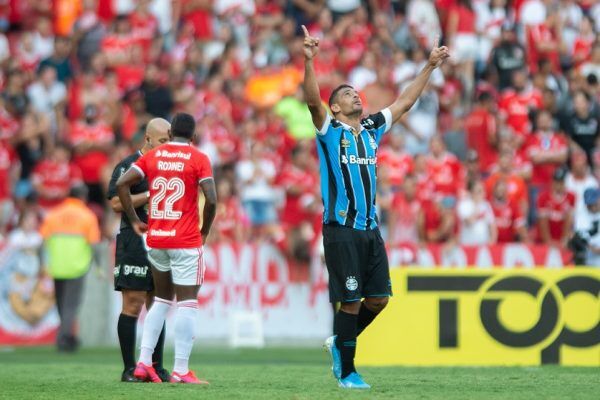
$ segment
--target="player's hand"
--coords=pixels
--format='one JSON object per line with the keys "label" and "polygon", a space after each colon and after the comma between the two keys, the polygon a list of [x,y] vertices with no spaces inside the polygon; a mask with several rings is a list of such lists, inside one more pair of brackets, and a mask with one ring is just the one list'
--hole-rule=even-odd
{"label": "player's hand", "polygon": [[301,25],[304,33],[304,55],[306,60],[312,60],[316,55],[318,51],[319,39],[311,36],[310,35],[305,25]]}
{"label": "player's hand", "polygon": [[132,222],[132,226],[134,230],[137,234],[141,236],[145,233],[147,232],[148,228],[147,224],[139,220],[137,221]]}
{"label": "player's hand", "polygon": [[450,56],[448,47],[444,46],[438,47],[439,43],[439,35],[437,35],[434,41],[433,47],[429,57],[429,65],[435,68],[439,67],[444,61],[446,59]]}

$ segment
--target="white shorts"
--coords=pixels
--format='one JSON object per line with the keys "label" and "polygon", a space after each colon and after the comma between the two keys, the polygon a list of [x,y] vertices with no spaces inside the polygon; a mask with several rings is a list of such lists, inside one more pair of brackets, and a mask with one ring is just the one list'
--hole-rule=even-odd
{"label": "white shorts", "polygon": [[203,255],[203,247],[198,248],[174,249],[158,249],[150,248],[148,251],[148,258],[152,265],[158,270],[162,272],[167,272],[171,271],[173,284],[187,286],[199,286],[203,284],[205,269],[205,265]]}
{"label": "white shorts", "polygon": [[476,34],[461,33],[457,33],[455,38],[454,47],[451,51],[453,52],[452,57],[455,62],[459,63],[467,61],[474,61],[477,59],[478,51],[478,42]]}

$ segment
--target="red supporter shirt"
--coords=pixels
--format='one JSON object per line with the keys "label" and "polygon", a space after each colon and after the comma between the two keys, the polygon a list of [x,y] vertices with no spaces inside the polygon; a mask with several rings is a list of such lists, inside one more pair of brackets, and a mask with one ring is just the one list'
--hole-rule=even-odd
{"label": "red supporter shirt", "polygon": [[189,5],[194,0],[183,0],[182,3],[183,14],[182,15],[185,23],[190,24],[193,28],[196,39],[205,40],[212,38],[212,17],[210,9],[205,9],[198,7],[191,10]]}
{"label": "red supporter shirt", "polygon": [[[114,135],[112,129],[107,125],[103,123],[98,123],[94,125],[88,125],[82,122],[75,122],[72,128],[70,136],[70,142],[74,147],[84,142],[91,142],[97,144],[113,143],[114,139]],[[108,156],[105,152],[98,150],[93,150],[83,154],[76,154],[73,159],[74,163],[81,171],[84,182],[89,183],[99,183],[102,169],[108,161]]]}
{"label": "red supporter shirt", "polygon": [[66,162],[58,162],[51,160],[43,160],[36,165],[32,174],[32,180],[34,184],[42,186],[50,197],[44,197],[40,195],[39,202],[40,206],[47,208],[55,206],[65,199],[68,195],[71,187],[82,181],[81,171],[76,166]]}
{"label": "red supporter shirt", "polygon": [[518,93],[510,88],[502,94],[499,103],[499,111],[506,119],[506,124],[512,129],[514,133],[520,136],[525,136],[531,132],[531,124],[529,120],[529,108],[538,109],[542,107],[542,97],[540,93],[537,89],[528,90]]}
{"label": "red supporter shirt", "polygon": [[539,218],[548,218],[549,224],[550,236],[552,240],[561,240],[563,235],[564,225],[567,215],[574,211],[575,203],[575,196],[569,192],[559,195],[554,194],[550,191],[544,191],[539,197],[537,202],[538,214]]}
{"label": "red supporter shirt", "polygon": [[237,198],[231,197],[224,201],[220,201],[218,206],[217,213],[213,227],[222,237],[231,241],[236,241],[235,232],[237,226],[245,222],[245,216],[242,208]]}
{"label": "red supporter shirt", "polygon": [[435,186],[430,178],[429,174],[420,174],[416,176],[417,184],[417,197],[421,202],[432,200],[435,194]]}
{"label": "red supporter shirt", "polygon": [[457,33],[471,34],[475,34],[475,21],[476,19],[474,11],[470,10],[466,7],[461,5],[457,5],[451,9],[451,13],[458,13],[458,18]]}
{"label": "red supporter shirt", "polygon": [[514,242],[516,238],[517,229],[525,225],[525,218],[520,208],[517,203],[508,201],[509,202],[503,202],[492,200],[490,203],[494,215],[498,233],[498,243],[505,243]]}
{"label": "red supporter shirt", "polygon": [[575,66],[576,68],[580,66],[585,62],[590,60],[591,52],[594,40],[593,36],[590,38],[578,37],[575,41],[573,47],[573,58],[580,57],[579,61],[576,62]]}
{"label": "red supporter shirt", "polygon": [[3,141],[0,141],[0,200],[5,200],[10,198],[12,193],[10,174],[11,169],[14,163],[18,161],[17,156],[12,147]]}
{"label": "red supporter shirt", "polygon": [[[530,27],[528,31],[528,51],[529,67],[532,72],[538,72],[538,62],[544,59],[548,59],[552,65],[553,72],[557,73],[561,73],[560,58],[558,48],[558,42],[554,31],[553,31],[544,23]],[[536,47],[536,43],[556,43],[555,49],[548,51],[539,51]]]}
{"label": "red supporter shirt", "polygon": [[457,196],[462,186],[462,167],[459,160],[452,154],[447,152],[438,159],[432,156],[428,158],[428,170],[430,178],[434,186],[434,191],[436,194]]}
{"label": "red supporter shirt", "polygon": [[416,233],[417,220],[419,211],[423,204],[417,199],[408,200],[402,191],[394,194],[392,201],[392,211],[396,217],[392,232],[390,232],[390,237],[393,238],[394,243],[418,241],[418,237],[414,237]]}
{"label": "red supporter shirt", "polygon": [[152,40],[157,32],[158,30],[158,22],[154,15],[150,14],[146,15],[142,15],[134,11],[129,15],[129,20],[132,30],[133,37],[138,40],[141,45],[143,46],[145,51],[149,50]]}
{"label": "red supporter shirt", "polygon": [[318,186],[318,180],[316,176],[308,171],[303,170],[291,164],[287,164],[284,168],[277,181],[278,185],[285,189],[295,187],[300,189],[300,194],[292,194],[286,191],[286,198],[285,205],[281,214],[281,222],[293,227],[297,226],[304,221],[310,221],[311,217],[311,213],[306,208],[307,205],[313,202],[317,195],[315,190]]}
{"label": "red supporter shirt", "polygon": [[[568,142],[564,137],[555,133],[548,135],[538,133],[530,136],[525,144],[525,153],[531,159],[533,155],[541,153],[546,153],[550,152],[555,153],[568,150]],[[559,163],[547,163],[535,164],[532,160],[533,167],[531,183],[540,186],[546,186],[551,183],[554,172],[561,164]]]}
{"label": "red supporter shirt", "polygon": [[141,157],[132,165],[148,180],[150,195],[148,217],[148,230],[147,243],[150,248],[165,249],[198,248],[202,246],[198,201],[198,190],[201,182],[208,179],[212,179],[212,170],[210,162],[207,156],[199,150],[187,143],[170,142],[152,150]]}
{"label": "red supporter shirt", "polygon": [[389,181],[394,186],[398,186],[402,184],[405,176],[413,170],[413,160],[410,154],[403,152],[398,152],[386,146],[381,148],[377,156],[379,165],[387,168]]}
{"label": "red supporter shirt", "polygon": [[121,53],[125,56],[130,50],[131,46],[137,43],[137,42],[132,35],[120,35],[112,34],[107,36],[102,40],[101,45],[101,50],[106,53]]}
{"label": "red supporter shirt", "polygon": [[497,160],[497,150],[490,143],[490,139],[495,140],[496,136],[496,126],[495,115],[480,107],[473,110],[466,119],[465,124],[465,128],[468,147],[477,151],[480,161],[480,167],[483,172],[488,172],[491,166]]}

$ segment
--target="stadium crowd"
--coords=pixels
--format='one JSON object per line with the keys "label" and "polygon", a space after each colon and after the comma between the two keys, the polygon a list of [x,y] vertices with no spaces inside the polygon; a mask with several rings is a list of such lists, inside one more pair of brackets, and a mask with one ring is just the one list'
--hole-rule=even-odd
{"label": "stadium crowd", "polygon": [[369,114],[388,106],[425,63],[428,52],[437,34],[451,48],[451,58],[434,76],[420,99],[399,127],[389,134],[378,151],[380,223],[390,245],[401,242],[458,243],[468,245],[520,241],[565,247],[575,225],[587,223],[584,190],[598,187],[600,156],[598,149],[600,86],[600,3],[593,0],[89,0],[0,0],[0,236],[8,242],[20,221],[29,228],[42,220],[47,212],[66,198],[72,186],[87,185],[90,205],[100,220],[105,238],[114,238],[119,218],[111,212],[104,197],[114,165],[142,145],[145,124],[153,117],[168,118],[179,110],[193,114],[198,122],[198,146],[212,157],[220,203],[211,241],[271,240],[300,262],[308,260],[311,245],[320,238],[321,205],[313,127],[301,88],[303,66],[301,24],[305,24],[313,35],[321,38],[320,53],[315,62],[324,103],[335,86],[347,81],[360,91]]}

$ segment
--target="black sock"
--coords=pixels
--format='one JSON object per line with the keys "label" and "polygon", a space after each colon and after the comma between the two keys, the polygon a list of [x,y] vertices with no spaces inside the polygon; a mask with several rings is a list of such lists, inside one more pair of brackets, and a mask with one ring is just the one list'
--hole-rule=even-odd
{"label": "black sock", "polygon": [[342,363],[342,372],[341,377],[344,378],[354,371],[355,373],[354,361],[356,346],[357,315],[347,313],[341,310],[335,315],[336,321],[336,347],[339,349]]}
{"label": "black sock", "polygon": [[137,317],[126,315],[121,313],[118,320],[117,329],[124,367],[125,370],[135,367],[135,347],[136,337]]}
{"label": "black sock", "polygon": [[164,323],[152,356],[153,365],[158,369],[163,369],[163,355],[165,335],[165,326]]}
{"label": "black sock", "polygon": [[357,325],[357,336],[359,336],[364,330],[377,316],[378,314],[373,312],[366,307],[364,301],[361,305],[358,316]]}

